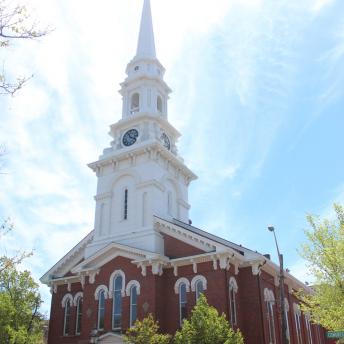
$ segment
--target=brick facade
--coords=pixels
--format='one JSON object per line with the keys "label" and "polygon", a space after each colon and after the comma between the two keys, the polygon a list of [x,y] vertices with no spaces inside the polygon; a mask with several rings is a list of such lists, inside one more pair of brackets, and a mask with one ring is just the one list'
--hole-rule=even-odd
{"label": "brick facade", "polygon": [[[196,275],[203,275],[207,281],[207,288],[204,292],[210,304],[214,306],[229,319],[230,315],[228,284],[230,277],[234,277],[237,281],[238,289],[236,296],[237,326],[243,333],[246,344],[268,343],[268,325],[266,305],[264,298],[264,288],[272,290],[277,301],[278,299],[279,291],[274,282],[274,278],[264,271],[256,275],[252,273],[251,267],[240,268],[237,275],[232,265],[228,269],[214,269],[213,262],[205,262],[197,264],[197,270],[195,274],[192,264],[182,266],[178,268],[178,276],[174,275],[173,268],[165,269],[161,275],[154,275],[149,267],[146,272],[146,276],[142,275],[141,270],[130,259],[119,256],[104,264],[100,269],[92,284],[87,276],[83,287],[80,283],[72,283],[68,292],[68,285],[60,285],[52,296],[51,318],[48,344],[79,344],[88,343],[91,331],[97,326],[98,308],[98,303],[95,299],[95,291],[98,286],[103,285],[110,287],[110,275],[117,270],[122,270],[125,275],[125,285],[132,280],[138,281],[140,285],[140,294],[138,298],[138,318],[141,319],[151,312],[159,322],[163,332],[174,334],[179,327],[179,295],[175,293],[174,287],[177,280],[183,276],[191,282]],[[82,330],[80,335],[75,335],[76,313],[76,305],[71,306],[70,335],[63,336],[64,316],[64,309],[61,304],[63,297],[69,293],[74,297],[79,292],[83,292]],[[167,252],[173,256],[189,256],[202,253],[202,251],[194,248],[171,237],[165,236]],[[297,343],[295,320],[293,305],[298,300],[285,288],[285,294],[289,304],[288,320],[290,328],[291,343]],[[99,331],[98,336],[112,331],[112,311],[113,299],[108,297],[105,301],[105,318],[104,331]],[[122,296],[122,334],[129,326],[130,310],[130,296]],[[312,344],[325,343],[324,331],[312,324]],[[274,306],[274,316],[276,336],[276,344],[280,343],[280,315],[278,311],[278,301]],[[187,313],[189,316],[196,302],[195,292],[190,290],[187,294]],[[309,343],[304,314],[301,318],[302,343]]]}

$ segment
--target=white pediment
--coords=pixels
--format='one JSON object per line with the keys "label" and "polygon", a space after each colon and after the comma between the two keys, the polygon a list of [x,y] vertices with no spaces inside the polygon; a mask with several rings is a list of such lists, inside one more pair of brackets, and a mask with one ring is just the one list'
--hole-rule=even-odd
{"label": "white pediment", "polygon": [[100,268],[107,263],[114,259],[118,257],[122,257],[127,258],[133,261],[139,261],[149,259],[161,258],[162,256],[158,254],[151,252],[138,249],[128,246],[116,243],[111,243],[90,257],[83,261],[72,269],[72,273],[79,273],[83,271],[95,270]]}
{"label": "white pediment", "polygon": [[107,333],[98,338],[97,344],[124,344],[124,342],[122,336],[114,334],[115,333]]}

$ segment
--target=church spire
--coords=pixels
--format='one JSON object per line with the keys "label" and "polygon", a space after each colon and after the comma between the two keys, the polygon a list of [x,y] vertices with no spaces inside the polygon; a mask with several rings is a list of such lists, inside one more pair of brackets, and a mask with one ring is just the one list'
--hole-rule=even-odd
{"label": "church spire", "polygon": [[146,58],[155,59],[156,57],[155,44],[153,28],[151,11],[150,0],[144,0],[141,22],[139,37],[137,49],[136,58]]}

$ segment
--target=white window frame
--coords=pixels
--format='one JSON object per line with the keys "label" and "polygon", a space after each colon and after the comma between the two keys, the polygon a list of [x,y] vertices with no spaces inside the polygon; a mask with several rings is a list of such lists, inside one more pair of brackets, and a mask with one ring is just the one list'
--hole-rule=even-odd
{"label": "white window frame", "polygon": [[[80,335],[81,334],[82,326],[81,328],[82,318],[82,309],[80,314],[80,302],[83,303],[83,297],[84,296],[80,295],[76,298],[75,297],[76,302],[74,303],[76,307],[76,322],[75,333],[76,335]],[[80,331],[78,331],[78,327],[80,326]],[[81,318],[80,320],[79,318],[79,314]]]}
{"label": "white window frame", "polygon": [[204,293],[207,289],[207,280],[204,276],[200,275],[194,276],[191,282],[191,291],[194,292],[195,292],[196,301],[196,303],[201,294],[199,291],[197,287],[199,284],[200,282],[202,286],[202,293]]}
{"label": "white window frame", "polygon": [[269,344],[275,344],[276,342],[276,330],[275,322],[274,311],[273,307],[275,303],[275,297],[273,291],[269,289],[265,288],[264,291],[264,299],[266,306],[267,312],[266,312],[268,324],[269,336]]}
{"label": "white window frame", "polygon": [[[130,327],[132,327],[137,319],[138,301],[137,303],[138,295],[139,295],[137,285],[133,284],[132,284],[130,288]],[[134,305],[136,308],[136,318],[134,321],[132,315]],[[136,292],[136,304],[133,304],[133,290],[137,291]]]}
{"label": "white window frame", "polygon": [[289,303],[287,298],[284,299],[285,309],[285,316],[286,322],[287,338],[289,344],[291,340],[290,336],[290,332],[289,317],[289,312],[290,308],[289,307]]}
{"label": "white window frame", "polygon": [[309,314],[306,314],[305,317],[306,326],[307,330],[307,334],[308,344],[313,344],[312,331],[311,321],[310,316]]}
{"label": "white window frame", "polygon": [[300,307],[298,304],[294,303],[294,307],[293,305],[294,311],[295,323],[297,340],[298,344],[303,344],[302,335],[301,318],[301,312]]}
{"label": "white window frame", "polygon": [[[104,325],[103,327],[100,327],[100,313],[102,309],[104,312],[104,317],[103,321],[105,325],[105,299],[106,301],[105,295],[105,291],[101,289],[98,294],[98,309],[97,324],[97,328],[98,330],[102,330],[104,329]],[[100,295],[102,294],[104,297],[104,304],[102,308],[101,307],[101,300],[102,302]]]}
{"label": "white window frame", "polygon": [[[113,277],[113,283],[112,281],[113,288],[112,292],[113,296],[112,313],[112,329],[115,331],[117,331],[121,329],[122,327],[122,323],[123,307],[123,303],[121,299],[121,305],[120,314],[119,312],[121,319],[121,325],[117,327],[114,326],[115,310],[115,306],[116,306],[115,302],[116,302],[115,294],[116,292],[120,292],[121,298],[123,297],[123,291],[125,283],[125,281],[123,277],[124,276],[119,273]],[[121,289],[116,290],[115,287],[115,280],[119,277],[123,278],[122,279],[122,284]]]}
{"label": "white window frame", "polygon": [[[238,288],[236,280],[233,276],[229,280],[229,290],[228,288],[229,296],[229,304],[230,308],[229,310],[230,314],[230,318],[231,326],[233,327],[237,325],[237,310],[236,299],[236,295],[238,291]],[[233,316],[234,314],[234,318],[233,320]]]}
{"label": "white window frame", "polygon": [[[184,306],[187,307],[187,284],[185,282],[181,282],[179,285],[179,313],[180,327],[181,325],[182,327],[184,318],[182,318],[182,305],[186,305]],[[185,302],[182,303],[181,297],[182,295],[181,290],[182,286],[185,286]]]}
{"label": "white window frame", "polygon": [[[71,310],[72,302],[70,298],[68,298],[65,303],[64,308],[64,322],[63,335],[66,336],[70,335],[70,330],[71,314]],[[68,320],[68,333],[66,332],[67,318],[67,312],[69,309]]]}

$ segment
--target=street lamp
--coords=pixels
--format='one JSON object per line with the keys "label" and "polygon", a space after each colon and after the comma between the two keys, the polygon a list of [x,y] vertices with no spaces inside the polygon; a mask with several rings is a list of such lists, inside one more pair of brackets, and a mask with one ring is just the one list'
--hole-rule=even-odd
{"label": "street lamp", "polygon": [[280,270],[279,282],[280,288],[280,305],[281,309],[282,331],[282,344],[289,344],[289,342],[287,334],[287,322],[285,308],[284,286],[284,277],[283,260],[283,256],[280,252],[279,249],[275,232],[275,228],[272,226],[268,226],[268,230],[273,233],[277,250],[279,260]]}

